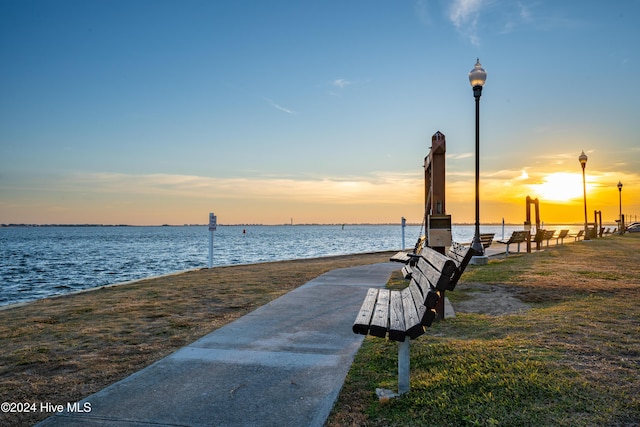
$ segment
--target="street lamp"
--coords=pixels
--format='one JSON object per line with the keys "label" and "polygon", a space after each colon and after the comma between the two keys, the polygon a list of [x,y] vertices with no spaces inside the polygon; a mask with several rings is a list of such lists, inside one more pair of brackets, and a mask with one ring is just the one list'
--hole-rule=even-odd
{"label": "street lamp", "polygon": [[623,220],[621,206],[621,193],[623,185],[620,180],[617,186],[619,190],[619,219],[618,234],[622,235],[624,233],[623,224]]}
{"label": "street lamp", "polygon": [[590,240],[590,237],[588,231],[587,215],[586,192],[585,168],[588,159],[587,155],[586,155],[583,150],[578,159],[582,167],[583,183],[583,187],[584,209],[584,233],[585,235],[583,240]]}
{"label": "street lamp", "polygon": [[484,250],[480,239],[479,222],[479,113],[480,99],[482,92],[482,88],[485,83],[487,75],[486,71],[482,67],[478,58],[474,67],[469,74],[469,80],[472,87],[475,100],[476,112],[476,127],[475,132],[476,136],[475,143],[475,228],[474,237],[471,246],[479,255],[484,255]]}

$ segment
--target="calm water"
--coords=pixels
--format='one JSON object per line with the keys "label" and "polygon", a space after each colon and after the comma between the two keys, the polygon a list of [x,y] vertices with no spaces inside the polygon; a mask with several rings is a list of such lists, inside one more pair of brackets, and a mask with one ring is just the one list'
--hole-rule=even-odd
{"label": "calm water", "polygon": [[[179,227],[30,227],[0,228],[0,306],[37,299],[79,290],[208,266],[209,234],[207,227],[201,226]],[[400,249],[402,242],[402,228],[398,225],[349,225],[343,226],[219,226],[214,235],[213,265],[217,266],[297,259]],[[473,226],[453,226],[453,240],[460,242],[471,242],[473,235]],[[413,247],[420,233],[420,226],[406,226],[405,231],[406,247]],[[494,232],[496,240],[502,238],[502,226],[481,226],[481,232]],[[522,226],[505,226],[505,233],[507,237]],[[573,235],[581,226],[561,226],[571,229]]]}

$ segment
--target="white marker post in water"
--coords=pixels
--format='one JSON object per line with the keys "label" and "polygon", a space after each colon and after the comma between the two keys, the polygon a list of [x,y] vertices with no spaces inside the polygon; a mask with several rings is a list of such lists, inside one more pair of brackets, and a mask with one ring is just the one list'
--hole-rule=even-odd
{"label": "white marker post in water", "polygon": [[212,268],[213,264],[213,235],[217,228],[217,217],[212,211],[209,215],[209,259],[208,268]]}

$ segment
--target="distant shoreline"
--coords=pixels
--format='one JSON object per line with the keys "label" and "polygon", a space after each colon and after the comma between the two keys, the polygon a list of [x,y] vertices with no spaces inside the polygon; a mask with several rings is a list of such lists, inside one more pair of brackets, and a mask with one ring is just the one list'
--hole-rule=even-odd
{"label": "distant shoreline", "polygon": [[[205,227],[209,224],[184,224],[180,225],[176,224],[140,225],[130,224],[34,224],[10,223],[8,224],[0,224],[0,228],[26,228],[49,227]],[[239,224],[216,224],[220,227],[226,227],[241,226],[245,227],[258,226],[278,227],[279,226],[289,227],[306,226],[399,226],[399,223],[329,223],[325,224],[317,223],[283,224],[237,223]],[[582,226],[583,222],[555,222],[553,223],[547,223],[546,226],[564,225],[573,226]],[[482,226],[502,226],[502,222],[491,222],[479,224]],[[470,226],[475,225],[472,223],[453,223],[454,226]],[[523,225],[520,223],[506,223],[505,221],[504,226],[512,226]],[[421,226],[421,223],[407,223],[406,226]],[[615,222],[605,223],[603,221],[603,225],[615,225]]]}

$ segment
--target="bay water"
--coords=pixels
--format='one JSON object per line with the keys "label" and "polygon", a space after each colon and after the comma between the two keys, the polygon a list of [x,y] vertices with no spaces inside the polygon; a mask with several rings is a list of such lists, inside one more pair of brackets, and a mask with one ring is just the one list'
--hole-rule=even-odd
{"label": "bay water", "polygon": [[[207,226],[40,226],[36,227],[0,227],[0,306],[29,301],[76,291],[188,270],[209,267],[209,232]],[[273,226],[254,225],[248,226],[218,226],[213,235],[213,266],[222,266],[394,250],[399,250],[402,245],[402,227],[398,225],[288,225]],[[453,225],[452,232],[454,241],[467,243],[472,240],[475,228],[471,225]],[[422,226],[409,225],[404,228],[405,247],[412,248],[421,234]],[[495,233],[495,239],[502,239],[503,225],[482,225],[480,232]],[[503,233],[507,239],[512,231],[522,229],[522,225],[506,225]],[[554,226],[556,230],[568,228],[574,234],[583,227],[579,225]]]}

